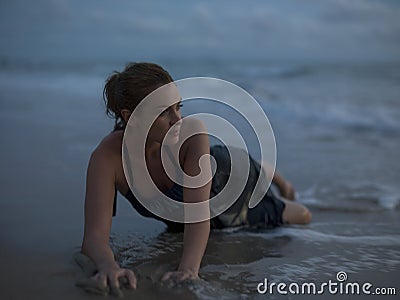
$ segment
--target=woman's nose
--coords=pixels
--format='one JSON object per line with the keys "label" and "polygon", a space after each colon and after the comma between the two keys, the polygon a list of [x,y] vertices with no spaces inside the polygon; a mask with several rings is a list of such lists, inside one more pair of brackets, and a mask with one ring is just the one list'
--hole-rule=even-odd
{"label": "woman's nose", "polygon": [[171,126],[175,124],[177,122],[181,120],[181,114],[179,110],[171,110],[171,120],[170,122]]}

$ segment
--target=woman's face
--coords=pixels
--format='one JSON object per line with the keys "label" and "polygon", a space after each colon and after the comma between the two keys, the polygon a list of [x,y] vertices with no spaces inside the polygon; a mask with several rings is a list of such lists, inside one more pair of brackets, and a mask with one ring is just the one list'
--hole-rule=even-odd
{"label": "woman's face", "polygon": [[182,121],[181,120],[181,102],[177,102],[163,110],[159,116],[156,119],[150,129],[148,135],[148,139],[157,142],[162,143],[164,139],[167,144],[176,144],[179,140],[180,129]]}
{"label": "woman's face", "polygon": [[134,140],[141,141],[144,137],[143,141],[172,144],[176,144],[179,140],[181,122],[181,97],[177,88],[174,83],[171,83],[163,86],[150,94],[146,98],[142,100],[132,113],[132,121],[130,118],[127,126],[132,126],[136,129],[129,132],[134,135],[138,135]]}

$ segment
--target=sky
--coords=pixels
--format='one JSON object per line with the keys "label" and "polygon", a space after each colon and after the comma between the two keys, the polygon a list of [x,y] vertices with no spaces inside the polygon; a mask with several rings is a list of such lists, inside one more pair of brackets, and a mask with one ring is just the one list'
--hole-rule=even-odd
{"label": "sky", "polygon": [[97,0],[2,0],[0,4],[0,61],[66,61],[109,60],[130,58],[147,59],[151,58],[190,59],[204,58],[217,59],[263,60],[270,61],[278,60],[367,61],[398,61],[400,50],[400,0],[313,0],[195,1],[173,0],[169,1]]}

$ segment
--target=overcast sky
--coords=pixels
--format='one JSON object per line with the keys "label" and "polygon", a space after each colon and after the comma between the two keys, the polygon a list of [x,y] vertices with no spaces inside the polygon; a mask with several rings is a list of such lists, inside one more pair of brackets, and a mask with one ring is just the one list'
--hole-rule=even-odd
{"label": "overcast sky", "polygon": [[281,60],[379,60],[398,61],[400,50],[400,0],[325,0],[191,1],[75,0],[2,0],[0,4],[0,59],[26,59],[36,61],[136,58],[149,58],[164,57],[176,59],[206,57],[211,58]]}

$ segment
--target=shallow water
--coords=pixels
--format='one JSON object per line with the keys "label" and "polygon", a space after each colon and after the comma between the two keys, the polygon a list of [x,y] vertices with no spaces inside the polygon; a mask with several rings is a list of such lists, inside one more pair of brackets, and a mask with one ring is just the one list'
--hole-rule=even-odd
{"label": "shallow water", "polygon": [[[381,278],[377,277],[377,271],[383,273],[386,285],[380,286],[397,286],[396,278],[400,265],[400,236],[392,224],[399,225],[398,217],[390,212],[382,215],[385,219],[378,223],[373,224],[368,219],[374,220],[374,216],[370,213],[354,227],[353,217],[359,217],[359,213],[323,211],[317,213],[314,222],[307,226],[290,226],[271,230],[231,229],[212,232],[202,266],[200,276],[204,281],[175,289],[176,295],[191,291],[190,299],[240,299],[253,299],[257,294],[256,285],[266,278],[271,282],[308,282],[321,283],[336,279],[336,274],[341,271],[347,273],[349,281],[353,282],[363,280],[377,285]],[[152,238],[145,238],[136,234],[113,235],[112,244],[119,261],[122,265],[134,269],[143,285],[139,289],[150,289],[145,292],[155,296],[166,287],[161,287],[155,293],[149,286],[149,282],[155,284],[165,271],[172,269],[178,265],[182,246],[182,234],[163,233]],[[172,300],[175,294],[170,294]]]}

